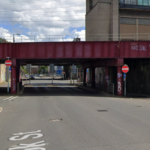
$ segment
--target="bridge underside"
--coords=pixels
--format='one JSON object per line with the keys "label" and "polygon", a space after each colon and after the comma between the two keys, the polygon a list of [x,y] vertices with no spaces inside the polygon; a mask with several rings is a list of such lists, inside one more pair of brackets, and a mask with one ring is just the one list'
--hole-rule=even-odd
{"label": "bridge underside", "polygon": [[19,78],[20,66],[28,64],[37,65],[48,65],[52,63],[56,65],[71,65],[73,64],[77,65],[81,65],[84,70],[84,85],[86,85],[86,69],[89,68],[91,69],[91,75],[92,87],[95,88],[95,68],[100,67],[104,67],[105,80],[106,90],[109,83],[111,77],[109,72],[111,67],[115,68],[116,84],[116,88],[118,96],[122,96],[123,92],[123,78],[121,68],[124,63],[130,64],[131,66],[135,66],[135,62],[149,60],[150,56],[150,41],[137,41],[139,42],[131,41],[126,42],[58,42],[36,43],[4,43],[0,44],[0,63],[4,63],[6,57],[10,57],[12,61],[11,89],[11,93],[15,95],[17,88],[17,83],[19,82]]}

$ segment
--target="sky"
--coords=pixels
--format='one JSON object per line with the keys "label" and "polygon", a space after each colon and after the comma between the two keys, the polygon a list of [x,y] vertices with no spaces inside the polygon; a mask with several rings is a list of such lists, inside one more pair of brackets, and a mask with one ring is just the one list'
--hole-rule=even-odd
{"label": "sky", "polygon": [[32,42],[36,41],[40,42],[45,41],[73,41],[73,38],[79,37],[83,42],[85,39],[85,14],[86,4],[85,0],[74,0],[76,1],[70,0],[6,0],[1,2],[0,9],[0,37],[4,38],[12,43],[13,39],[13,34],[20,34],[18,35],[14,35],[15,39],[15,42]]}

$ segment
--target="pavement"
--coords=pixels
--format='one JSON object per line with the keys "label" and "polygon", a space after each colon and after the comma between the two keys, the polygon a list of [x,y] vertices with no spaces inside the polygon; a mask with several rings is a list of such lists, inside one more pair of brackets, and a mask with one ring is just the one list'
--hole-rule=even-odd
{"label": "pavement", "polygon": [[150,103],[149,98],[143,98],[137,99],[113,97],[107,97],[97,92],[79,88],[64,81],[54,81],[52,85],[50,80],[36,80],[31,82],[32,87],[25,86],[23,95],[14,96],[0,96],[0,150],[40,150],[149,150],[150,144],[150,131],[149,133],[150,125]]}

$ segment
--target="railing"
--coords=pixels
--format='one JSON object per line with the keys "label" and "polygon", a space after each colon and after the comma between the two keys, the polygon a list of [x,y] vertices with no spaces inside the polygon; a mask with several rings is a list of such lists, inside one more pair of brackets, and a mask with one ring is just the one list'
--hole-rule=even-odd
{"label": "railing", "polygon": [[117,34],[119,35],[111,34],[88,34],[86,37],[86,41],[138,41],[140,40],[145,41],[149,41],[150,39],[150,33],[136,33],[134,34]]}
{"label": "railing", "polygon": [[[128,34],[117,34],[119,35],[111,34],[87,34],[85,40],[85,35],[82,35],[78,37],[82,40],[81,41],[112,41],[140,41],[138,40],[146,41],[150,41],[150,33],[140,33],[130,34],[126,33]],[[66,38],[66,36],[59,36],[61,35],[52,36],[48,35],[50,36],[44,35],[46,36],[31,36],[27,37],[21,36],[16,36],[15,39],[14,43],[36,42],[64,42],[68,41],[73,42],[81,42],[79,41],[73,41],[75,37],[71,36],[73,37]],[[9,42],[13,43],[13,36],[1,36],[0,38],[6,39]],[[0,43],[2,43],[1,41]]]}
{"label": "railing", "polygon": [[100,90],[101,91],[105,91],[109,93],[112,93],[114,96],[114,83],[111,83],[107,85],[107,89],[106,90],[106,85],[105,84],[97,83],[96,86],[96,88]]}
{"label": "railing", "polygon": [[109,85],[108,83],[108,88],[107,92],[110,93],[112,93],[114,96],[114,85],[115,84],[111,83]]}

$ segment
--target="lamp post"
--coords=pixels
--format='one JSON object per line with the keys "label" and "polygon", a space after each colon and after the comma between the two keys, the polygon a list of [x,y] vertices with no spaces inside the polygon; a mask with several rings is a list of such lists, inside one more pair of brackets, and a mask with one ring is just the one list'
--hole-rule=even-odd
{"label": "lamp post", "polygon": [[13,34],[13,43],[15,43],[15,35],[21,35],[19,34]]}

